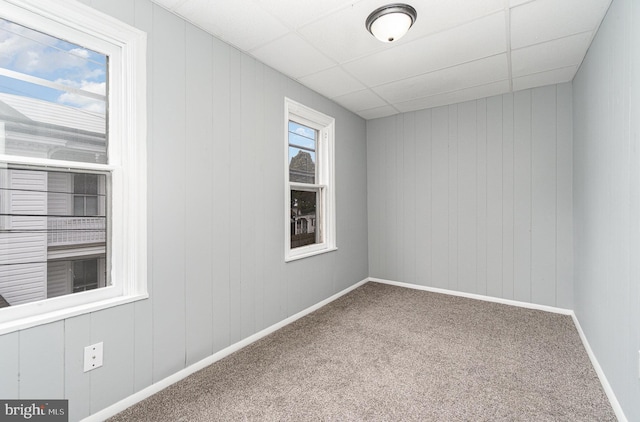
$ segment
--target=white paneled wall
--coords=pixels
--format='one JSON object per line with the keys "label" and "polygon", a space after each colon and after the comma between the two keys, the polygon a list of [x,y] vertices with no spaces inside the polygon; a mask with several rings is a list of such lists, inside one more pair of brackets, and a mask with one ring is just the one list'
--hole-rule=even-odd
{"label": "white paneled wall", "polygon": [[[5,398],[69,398],[70,420],[80,420],[210,355],[327,298],[367,277],[366,121],[147,0],[83,0],[86,4],[148,32],[147,84],[148,88],[149,253],[148,260],[150,299],[0,336],[0,397]],[[289,263],[284,263],[284,100],[286,96],[336,118],[337,251]],[[104,341],[104,366],[84,374],[81,358],[84,346]]]}
{"label": "white paneled wall", "polygon": [[640,421],[640,389],[638,353],[640,341],[640,4],[635,0],[614,0],[574,80],[574,125],[575,311],[592,349],[629,421]]}
{"label": "white paneled wall", "polygon": [[572,89],[570,84],[562,84],[367,121],[369,236],[370,276],[385,279],[567,308],[573,307],[572,261]]}

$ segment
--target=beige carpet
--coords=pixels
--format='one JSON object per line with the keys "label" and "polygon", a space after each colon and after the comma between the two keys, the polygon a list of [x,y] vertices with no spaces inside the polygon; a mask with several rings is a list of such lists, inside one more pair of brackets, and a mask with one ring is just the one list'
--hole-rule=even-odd
{"label": "beige carpet", "polygon": [[368,283],[313,313],[177,383],[114,417],[111,421],[220,421],[241,420],[280,421],[334,420],[431,421],[615,421],[615,416],[570,317],[486,302],[372,283]]}

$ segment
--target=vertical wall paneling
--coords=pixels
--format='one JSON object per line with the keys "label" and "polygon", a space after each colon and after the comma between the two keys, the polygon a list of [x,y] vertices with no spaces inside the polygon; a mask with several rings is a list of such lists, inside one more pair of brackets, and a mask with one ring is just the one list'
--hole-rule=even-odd
{"label": "vertical wall paneling", "polygon": [[[571,164],[571,84],[562,84],[368,121],[369,207],[372,221],[382,221],[382,225],[370,224],[370,276],[491,296],[558,306],[569,306],[572,302],[572,275],[564,263],[571,262]],[[403,250],[404,259],[394,263],[396,250]],[[404,207],[398,214],[388,202],[396,202]],[[403,151],[402,163],[392,153]],[[431,164],[426,168],[418,164],[425,161]],[[387,173],[376,173],[378,168],[387,169]],[[387,143],[400,143],[391,149]],[[405,128],[401,131],[397,127],[398,121]],[[382,219],[380,208],[388,214]],[[412,227],[415,238],[411,236],[408,226]],[[408,251],[415,249],[415,259]]]}
{"label": "vertical wall paneling", "polygon": [[[69,421],[79,420],[88,416],[91,414],[91,372],[84,372],[84,348],[92,344],[91,333],[91,315],[86,315],[70,318],[64,321],[65,340],[64,349],[64,396],[67,398],[72,397],[75,399],[69,401]],[[116,345],[107,344],[107,352],[109,352],[109,348]]]}
{"label": "vertical wall paneling", "polygon": [[273,133],[275,136],[263,139],[264,151],[264,160],[267,171],[265,178],[265,187],[266,203],[273,204],[264,210],[266,222],[265,227],[265,274],[273,275],[265,279],[265,323],[272,324],[287,316],[286,302],[282,300],[287,296],[287,284],[284,275],[286,268],[284,261],[284,229],[282,221],[282,208],[284,203],[285,191],[283,179],[284,129],[284,113],[285,79],[282,75],[270,68],[264,67],[265,95],[264,115],[265,133]]}
{"label": "vertical wall paneling", "polygon": [[[347,111],[334,105],[336,119],[343,122],[337,129],[337,136],[340,141],[336,146],[336,175],[337,181],[336,199],[337,203],[347,203],[351,202],[367,204],[368,190],[361,187],[367,185],[367,153],[365,144],[365,151],[353,148],[355,140],[350,134],[366,129],[365,121],[345,119]],[[334,291],[340,291],[350,286],[346,280],[356,278],[363,270],[362,264],[368,275],[368,255],[367,248],[360,243],[356,243],[357,233],[367,232],[369,208],[365,207],[340,208],[340,215],[337,219],[338,227],[338,232],[343,234],[338,240],[338,247],[345,251],[344,253],[331,255],[335,266],[343,270],[339,272],[334,272]],[[342,276],[342,271],[347,271],[348,277]],[[324,282],[319,285],[325,286]]]}
{"label": "vertical wall paneling", "polygon": [[477,113],[476,122],[477,130],[477,177],[476,181],[477,191],[477,217],[476,226],[477,262],[476,266],[477,270],[477,276],[475,291],[481,294],[487,293],[487,203],[487,192],[488,188],[487,177],[487,99],[481,99],[477,101]]}
{"label": "vertical wall paneling", "polygon": [[405,230],[404,207],[407,206],[404,198],[410,194],[404,194],[407,188],[404,184],[405,180],[404,173],[404,152],[406,139],[405,136],[404,115],[393,116],[397,124],[395,128],[396,132],[394,138],[398,140],[403,140],[403,142],[394,142],[396,163],[394,170],[395,171],[393,192],[395,195],[393,202],[396,225],[396,230],[394,230],[395,242],[398,247],[394,248],[396,271],[403,280],[405,275],[405,267],[404,263],[406,256],[405,251],[406,245]]}
{"label": "vertical wall paneling", "polygon": [[0,384],[0,397],[7,399],[19,399],[19,363],[20,359],[19,338],[20,335],[17,331],[0,337],[0,378],[2,381]]}
{"label": "vertical wall paneling", "polygon": [[64,321],[57,322],[43,325],[20,332],[19,345],[19,399],[43,398],[60,399],[64,398]]}
{"label": "vertical wall paneling", "polygon": [[398,242],[398,235],[399,229],[397,212],[399,205],[397,202],[398,188],[399,188],[397,179],[398,173],[396,170],[398,165],[397,152],[399,141],[398,136],[398,116],[394,116],[388,121],[392,123],[385,127],[387,135],[385,143],[387,160],[382,164],[385,169],[386,193],[387,200],[386,203],[386,214],[385,227],[387,242],[385,246],[384,256],[389,273],[394,274],[398,273],[399,269],[398,259],[399,257],[395,246]]}
{"label": "vertical wall paneling", "polygon": [[229,98],[229,148],[230,156],[229,181],[230,185],[229,192],[229,219],[227,223],[230,227],[229,237],[230,261],[230,272],[229,279],[230,293],[229,297],[230,313],[229,338],[232,344],[242,339],[242,306],[242,274],[241,270],[243,253],[242,246],[242,235],[244,231],[241,223],[242,189],[240,189],[241,183],[245,178],[242,173],[245,167],[251,166],[248,160],[242,160],[243,144],[250,141],[242,138],[243,131],[242,110],[242,86],[241,69],[242,55],[237,49],[229,48],[229,74],[228,83],[230,87]]}
{"label": "vertical wall paneling", "polygon": [[186,243],[185,248],[185,299],[188,304],[186,308],[186,365],[194,363],[213,353],[213,305],[212,231],[213,198],[211,194],[213,187],[213,170],[210,164],[214,159],[213,154],[212,117],[213,113],[212,58],[212,38],[203,31],[191,26],[187,26],[186,33],[185,69],[186,85],[185,131],[186,161],[191,164],[186,167],[185,216]]}
{"label": "vertical wall paneling", "polygon": [[477,231],[478,217],[478,171],[477,164],[478,149],[476,109],[476,100],[457,105],[457,119],[449,122],[457,126],[458,143],[456,169],[457,167],[457,180],[452,180],[453,185],[457,184],[457,212],[455,213],[457,222],[455,226],[457,236],[452,248],[457,248],[457,253],[451,254],[456,256],[456,268],[449,267],[451,271],[457,271],[458,277],[458,290],[475,293],[477,287],[478,253]]}
{"label": "vertical wall paneling", "polygon": [[415,141],[416,113],[408,113],[403,115],[404,134],[403,163],[403,189],[406,193],[401,203],[403,215],[402,218],[404,222],[403,230],[404,242],[405,245],[403,257],[405,273],[404,279],[410,283],[415,283],[416,279],[416,231],[415,220],[418,215],[416,211],[416,150]]}
{"label": "vertical wall paneling", "polygon": [[[231,128],[229,123],[230,119],[230,85],[226,82],[230,79],[229,45],[213,38],[213,110],[212,114],[213,128],[213,155],[215,159],[213,167],[213,188],[211,194],[212,198],[231,198]],[[212,246],[213,286],[213,350],[217,351],[231,344],[230,334],[230,263],[231,223],[232,207],[229,202],[217,200],[213,202],[212,222],[213,226]]]}
{"label": "vertical wall paneling", "polygon": [[[153,210],[152,228],[153,232],[154,274],[153,306],[154,320],[153,331],[154,369],[154,380],[158,381],[185,367],[185,185],[185,52],[185,22],[164,9],[154,6],[153,61],[152,68],[154,85],[162,88],[153,90],[153,117],[151,123],[154,127],[153,154],[150,159],[155,162],[153,169],[153,201],[150,205]],[[160,285],[164,288],[156,289]]]}
{"label": "vertical wall paneling", "polygon": [[265,321],[265,282],[261,274],[265,274],[265,255],[266,231],[265,226],[270,223],[265,218],[265,212],[257,212],[253,204],[265,204],[269,197],[264,185],[266,166],[265,160],[259,159],[265,156],[267,146],[261,135],[265,133],[265,104],[264,100],[265,96],[264,89],[259,89],[265,86],[264,73],[265,66],[256,60],[254,70],[254,108],[253,127],[254,149],[252,158],[254,163],[254,177],[256,189],[252,196],[254,202],[250,202],[249,209],[254,211],[255,219],[254,239],[250,239],[255,245],[255,252],[254,259],[255,303],[254,328],[256,332],[268,326]]}
{"label": "vertical wall paneling", "polygon": [[432,176],[432,123],[431,118],[432,114],[430,110],[422,110],[415,113],[415,127],[414,134],[415,158],[414,197],[416,211],[412,221],[412,228],[415,234],[415,243],[416,247],[415,256],[416,270],[414,275],[416,283],[424,285],[433,283],[432,268],[432,190],[433,189]]}
{"label": "vertical wall paneling", "polygon": [[153,309],[151,300],[135,302],[134,307],[134,322],[135,326],[134,339],[134,391],[138,391],[152,384],[153,380],[153,360],[148,358],[153,355]]}
{"label": "vertical wall paneling", "polygon": [[514,299],[529,302],[531,298],[531,90],[516,92],[514,96],[514,210]]}
{"label": "vertical wall paneling", "polygon": [[[147,275],[148,289],[151,299],[135,302],[135,314],[134,321],[135,327],[134,354],[134,391],[138,391],[150,385],[153,381],[153,359],[148,358],[153,354],[153,309],[152,305],[153,297],[154,272],[153,261],[153,233],[154,209],[151,205],[153,202],[154,182],[151,176],[156,169],[151,159],[147,161],[147,212],[148,216],[147,247],[148,258]],[[135,26],[149,34],[153,33],[153,4],[145,0],[135,0]],[[153,139],[155,138],[153,130],[153,103],[151,90],[147,90],[147,157],[153,157]],[[153,60],[153,37],[147,36],[147,86],[153,86],[153,74],[150,70]]]}
{"label": "vertical wall paneling", "polygon": [[487,223],[486,227],[487,233],[486,253],[487,257],[487,285],[486,294],[496,297],[503,297],[503,257],[504,253],[503,240],[503,223],[504,219],[503,210],[504,205],[503,194],[503,96],[496,96],[486,100],[486,128],[487,150],[486,161],[487,183],[486,201]]}
{"label": "vertical wall paneling", "polygon": [[557,166],[556,149],[556,126],[556,86],[549,86],[536,89],[532,91],[532,138],[531,142],[532,150],[532,183],[531,202],[532,206],[531,227],[531,298],[533,302],[551,305],[556,305],[556,288],[555,284],[556,270],[556,211],[557,207],[556,184],[556,170]]}
{"label": "vertical wall paneling", "polygon": [[556,197],[557,206],[556,221],[556,243],[558,251],[567,250],[566,259],[558,259],[556,263],[556,279],[560,282],[556,283],[556,297],[557,305],[564,308],[573,309],[573,291],[574,287],[573,268],[573,208],[572,204],[573,198],[573,170],[572,153],[573,143],[572,120],[573,113],[572,102],[572,87],[569,83],[557,86],[557,149],[556,153],[557,161],[556,170],[557,174]]}
{"label": "vertical wall paneling", "polygon": [[449,116],[448,123],[449,132],[448,141],[448,148],[449,152],[448,156],[449,164],[448,169],[449,173],[448,184],[448,246],[449,250],[448,259],[448,288],[458,290],[459,288],[459,244],[458,240],[459,220],[459,195],[458,190],[459,174],[458,161],[459,157],[458,152],[458,105],[452,105],[447,107]]}
{"label": "vertical wall paneling", "polygon": [[382,267],[381,263],[382,255],[381,251],[384,247],[383,237],[384,233],[381,227],[384,216],[384,209],[382,197],[384,197],[382,163],[384,139],[381,129],[386,119],[377,119],[367,123],[367,181],[368,185],[367,194],[368,224],[368,258],[370,271],[374,272],[377,274],[382,274]]}
{"label": "vertical wall paneling", "polygon": [[134,306],[130,304],[111,308],[91,314],[91,345],[102,341],[104,358],[102,367],[91,372],[91,409],[92,413],[102,409],[109,405],[125,398],[133,393],[134,379],[134,328],[132,322],[134,315]]}
{"label": "vertical wall paneling", "polygon": [[235,130],[240,132],[241,139],[239,171],[234,172],[236,179],[243,188],[240,191],[239,211],[232,218],[237,219],[236,225],[240,239],[240,248],[242,252],[240,256],[241,316],[241,339],[255,332],[256,274],[255,262],[256,248],[255,242],[257,202],[258,193],[251,186],[257,185],[256,158],[256,151],[258,140],[255,120],[250,125],[244,123],[255,119],[256,114],[255,95],[255,59],[243,54],[240,58],[240,120]]}
{"label": "vertical wall paneling", "polygon": [[93,8],[100,10],[130,25],[134,25],[135,19],[135,2],[129,1],[125,2],[121,1],[105,0],[90,0],[89,3]]}
{"label": "vertical wall paneling", "polygon": [[[87,0],[83,2],[147,32],[148,262],[149,299],[0,336],[0,395],[7,398],[24,397],[69,398],[73,420],[89,415],[184,368],[189,364],[281,320],[367,277],[367,167],[366,124],[362,119],[215,38],[148,0]],[[338,251],[285,264],[283,260],[283,135],[283,112],[285,95],[336,118],[336,173],[340,178],[337,205],[338,219],[359,217],[360,221],[338,221]],[[86,374],[79,367],[84,346],[103,340],[105,357],[103,367]],[[378,180],[384,183],[386,175],[394,171],[389,193],[403,184],[404,176],[394,162],[390,168],[383,168]],[[401,219],[400,206],[389,214],[383,209],[376,224],[384,227],[388,215]],[[384,135],[380,139],[380,148],[387,148],[387,128],[382,125]],[[382,256],[394,250],[386,246]],[[42,351],[47,350],[47,359],[42,361]]]}
{"label": "vertical wall paneling", "polygon": [[[613,0],[601,25],[573,82],[573,230],[575,292],[574,309],[592,349],[628,420],[640,420],[640,383],[638,379],[638,351],[640,347],[640,222],[640,144],[640,87],[640,6],[634,0]],[[566,154],[558,144],[558,161]],[[557,272],[567,271],[566,267],[558,265]],[[558,246],[567,241],[558,236]],[[564,217],[558,213],[558,226]],[[558,133],[568,129],[558,126]],[[560,185],[557,197],[560,202]]]}
{"label": "vertical wall paneling", "polygon": [[514,116],[513,112],[514,108],[513,95],[510,94],[501,96],[502,102],[502,134],[503,138],[502,147],[502,249],[502,291],[501,298],[514,299],[514,182]]}
{"label": "vertical wall paneling", "polygon": [[432,280],[433,286],[443,288],[455,288],[449,285],[449,256],[450,252],[449,243],[449,177],[449,118],[448,107],[440,107],[432,110],[432,126],[431,142],[432,146],[431,165],[432,196],[431,209],[432,246],[431,250],[432,256]]}

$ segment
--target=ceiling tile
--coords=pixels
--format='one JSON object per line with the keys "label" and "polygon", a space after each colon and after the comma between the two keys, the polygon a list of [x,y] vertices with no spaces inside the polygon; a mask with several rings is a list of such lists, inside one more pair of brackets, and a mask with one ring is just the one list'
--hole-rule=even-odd
{"label": "ceiling tile", "polygon": [[390,116],[393,115],[398,114],[398,110],[391,106],[386,105],[388,106],[384,106],[366,110],[358,111],[360,112],[356,113],[365,119],[372,119]]}
{"label": "ceiling tile", "polygon": [[391,104],[458,90],[465,88],[482,85],[506,79],[508,78],[508,70],[506,53],[437,71],[373,88],[374,91]]}
{"label": "ceiling tile", "polygon": [[362,110],[366,110],[387,105],[382,99],[370,90],[367,89],[333,98],[333,100],[350,110],[357,112]]}
{"label": "ceiling tile", "polygon": [[580,64],[586,52],[591,40],[591,32],[580,34],[551,41],[512,51],[511,55],[512,63],[512,73],[513,77],[517,77]]}
{"label": "ceiling tile", "polygon": [[592,31],[596,28],[612,0],[537,0],[511,9],[511,47],[515,49],[587,31]]}
{"label": "ceiling tile", "polygon": [[504,8],[503,0],[476,0],[469,2],[465,2],[446,0],[415,0],[410,3],[416,10],[418,15],[415,23],[406,36],[392,44],[381,43],[365,30],[365,22],[368,15],[377,8],[388,3],[388,0],[363,0],[354,3],[351,7],[343,8],[299,29],[300,33],[308,40],[316,45],[320,50],[340,63],[378,51],[393,47],[397,47],[412,40],[442,31],[499,11]]}
{"label": "ceiling tile", "polygon": [[415,24],[410,33],[414,36],[419,37],[449,29],[484,16],[491,14],[504,9],[504,0],[481,0],[463,1],[441,0],[421,0],[409,2],[418,11],[418,17]]}
{"label": "ceiling tile", "polygon": [[257,4],[273,15],[281,20],[292,28],[297,28],[339,9],[353,4],[353,0],[255,0]]}
{"label": "ceiling tile", "polygon": [[488,97],[496,95],[500,95],[509,92],[509,80],[505,80],[483,85],[422,98],[406,102],[394,104],[395,108],[402,112],[406,112],[435,107]]}
{"label": "ceiling tile", "polygon": [[182,3],[186,0],[154,0],[154,2],[170,10],[173,10],[174,8],[175,7],[181,3]]}
{"label": "ceiling tile", "polygon": [[578,69],[578,65],[549,71],[516,78],[513,79],[513,91],[517,91],[530,88],[566,82],[571,81]]}
{"label": "ceiling tile", "polygon": [[506,48],[506,37],[504,12],[500,12],[464,25],[401,45],[395,48],[382,51],[342,65],[346,70],[363,82],[369,85],[374,86],[402,79],[505,52]]}
{"label": "ceiling tile", "polygon": [[513,7],[526,3],[531,2],[536,0],[509,0],[509,7]]}
{"label": "ceiling tile", "polygon": [[[340,63],[359,56],[390,47],[391,44],[381,43],[365,30],[365,21],[370,12],[380,6],[385,4],[387,0],[375,0],[374,2],[368,1],[357,2],[350,7],[339,10],[297,30],[300,34],[328,56]],[[401,44],[406,36],[396,42]]]}
{"label": "ceiling tile", "polygon": [[481,94],[492,95],[505,91],[570,81],[581,62],[591,40],[612,0],[410,0],[418,14],[417,21],[406,36],[391,44],[380,42],[365,30],[365,18],[375,9],[391,2],[387,0],[152,0],[277,70],[367,118],[373,118],[400,110],[404,111],[467,100]]}
{"label": "ceiling tile", "polygon": [[244,51],[249,51],[269,41],[280,37],[289,32],[288,28],[275,18],[261,8],[257,6],[250,0],[217,1],[215,0],[188,0],[176,8],[175,12],[185,17],[212,34],[220,36],[225,41]]}
{"label": "ceiling tile", "polygon": [[252,55],[264,63],[294,78],[298,78],[315,73],[336,65],[332,61],[319,52],[296,34],[292,33],[251,51]]}
{"label": "ceiling tile", "polygon": [[341,68],[337,66],[308,76],[300,78],[300,82],[312,89],[330,98],[365,89],[364,85],[347,73]]}

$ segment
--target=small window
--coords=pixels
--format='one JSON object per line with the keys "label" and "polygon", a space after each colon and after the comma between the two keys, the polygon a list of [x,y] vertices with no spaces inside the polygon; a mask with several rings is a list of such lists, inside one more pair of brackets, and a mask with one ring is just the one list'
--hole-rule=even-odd
{"label": "small window", "polygon": [[285,103],[286,123],[285,127],[286,157],[286,188],[285,215],[287,220],[285,226],[285,260],[289,261],[331,251],[336,249],[335,236],[334,145],[334,119],[286,98]]}
{"label": "small window", "polygon": [[0,311],[0,334],[146,297],[146,175],[146,118],[144,86],[146,34],[77,2],[47,2],[23,0],[19,6],[0,0],[0,43],[7,46],[0,60],[0,296],[4,305]]}

